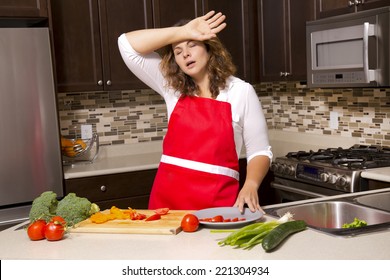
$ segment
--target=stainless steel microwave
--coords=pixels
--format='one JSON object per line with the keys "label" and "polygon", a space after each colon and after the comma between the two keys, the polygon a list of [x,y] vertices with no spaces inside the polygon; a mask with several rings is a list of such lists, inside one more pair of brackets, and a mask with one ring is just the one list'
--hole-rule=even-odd
{"label": "stainless steel microwave", "polygon": [[390,56],[389,52],[390,38],[390,7],[381,8],[307,22],[306,26],[307,68],[307,81],[308,87],[390,87]]}

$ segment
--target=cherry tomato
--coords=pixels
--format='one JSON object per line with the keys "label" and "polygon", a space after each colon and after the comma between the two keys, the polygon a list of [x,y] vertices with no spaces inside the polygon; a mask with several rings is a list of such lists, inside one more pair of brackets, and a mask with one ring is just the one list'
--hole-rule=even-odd
{"label": "cherry tomato", "polygon": [[211,220],[213,222],[223,222],[224,219],[222,215],[216,215],[218,216],[214,216]]}
{"label": "cherry tomato", "polygon": [[59,222],[57,221],[51,221],[46,225],[44,233],[46,239],[50,241],[54,241],[61,240],[63,237],[65,233],[65,226]]}
{"label": "cherry tomato", "polygon": [[170,209],[168,208],[157,208],[159,209],[155,209],[154,212],[160,215],[164,215],[168,213]]}
{"label": "cherry tomato", "polygon": [[183,231],[188,232],[194,232],[198,229],[199,225],[199,220],[196,215],[190,214],[186,214],[183,218],[181,222],[181,227]]}
{"label": "cherry tomato", "polygon": [[34,241],[39,240],[41,240],[45,238],[45,233],[46,221],[44,220],[37,220],[33,222],[28,226],[27,233],[30,239]]}
{"label": "cherry tomato", "polygon": [[161,219],[161,216],[158,214],[153,214],[153,215],[148,217],[148,218],[145,219],[145,221],[152,221]]}

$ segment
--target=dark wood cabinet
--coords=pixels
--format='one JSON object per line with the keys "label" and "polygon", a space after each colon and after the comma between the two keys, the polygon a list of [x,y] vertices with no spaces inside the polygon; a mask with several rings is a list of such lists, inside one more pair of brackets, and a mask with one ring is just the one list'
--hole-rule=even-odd
{"label": "dark wood cabinet", "polygon": [[339,15],[350,13],[377,8],[388,6],[390,5],[389,0],[316,0],[317,8],[318,18],[324,18]]}
{"label": "dark wood cabinet", "polygon": [[[259,202],[261,207],[262,206],[276,204],[277,202],[277,198],[276,194],[275,189],[271,187],[271,183],[274,179],[274,175],[272,171],[269,171],[260,186],[258,192]],[[240,159],[239,161],[240,185],[240,189],[242,188],[245,182],[246,175],[247,161],[246,159]]]}
{"label": "dark wood cabinet", "polygon": [[306,21],[315,20],[315,4],[314,0],[260,0],[259,15],[260,37],[259,44],[261,51],[260,65],[261,75],[261,81],[299,80],[306,80]]}
{"label": "dark wood cabinet", "polygon": [[113,206],[125,209],[129,207],[141,209],[147,209],[149,198],[155,175],[157,171],[156,169],[146,170],[97,176],[80,178],[69,179],[65,180],[65,195],[72,192],[81,197],[86,197],[92,202],[98,204],[101,209],[108,209]]}
{"label": "dark wood cabinet", "polygon": [[117,39],[121,34],[132,30],[152,27],[151,8],[150,1],[136,0],[129,1],[125,0],[56,0],[51,2],[51,22],[55,57],[56,79],[58,92],[115,90],[141,88],[146,86],[130,72],[123,62],[117,46]]}
{"label": "dark wood cabinet", "polygon": [[172,26],[181,20],[190,20],[194,18],[202,15],[202,5],[201,0],[152,0],[153,8],[153,17],[154,27],[158,28],[163,27],[168,27]]}
{"label": "dark wood cabinet", "polygon": [[3,17],[48,17],[48,13],[47,0],[0,0],[0,16]]}
{"label": "dark wood cabinet", "polygon": [[227,27],[217,35],[232,55],[233,61],[237,68],[237,72],[236,76],[251,83],[256,83],[260,82],[260,74],[258,65],[260,52],[258,46],[258,29],[256,13],[257,9],[257,1],[251,0],[227,0],[223,1],[217,0],[203,0],[203,14],[213,10],[217,12],[221,12],[226,15],[226,19]]}

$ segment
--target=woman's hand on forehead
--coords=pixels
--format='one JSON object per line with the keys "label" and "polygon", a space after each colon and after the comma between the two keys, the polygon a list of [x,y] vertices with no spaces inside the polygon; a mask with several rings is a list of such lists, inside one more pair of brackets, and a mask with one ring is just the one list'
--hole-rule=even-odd
{"label": "woman's hand on forehead", "polygon": [[189,35],[189,39],[194,40],[202,41],[210,39],[216,36],[217,32],[218,33],[226,27],[226,23],[224,21],[227,17],[221,13],[215,13],[215,11],[209,11],[206,15],[196,18],[185,25],[185,29],[186,28]]}

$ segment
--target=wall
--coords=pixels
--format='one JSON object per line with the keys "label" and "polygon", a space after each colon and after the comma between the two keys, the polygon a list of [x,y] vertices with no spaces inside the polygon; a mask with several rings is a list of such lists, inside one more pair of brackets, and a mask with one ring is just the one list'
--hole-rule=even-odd
{"label": "wall", "polygon": [[[360,89],[309,89],[297,82],[280,82],[276,83],[262,83],[254,86],[261,102],[267,121],[269,129],[325,135],[334,135],[342,137],[357,137],[362,144],[390,146],[390,88]],[[164,102],[161,97],[150,89],[112,92],[58,93],[58,100],[61,131],[62,135],[75,135],[80,133],[80,125],[86,123],[92,124],[94,131],[99,133],[101,145],[126,144],[148,141],[161,140],[165,134],[167,127],[167,116]],[[331,111],[338,112],[339,124],[337,129],[329,129],[329,117]]]}

